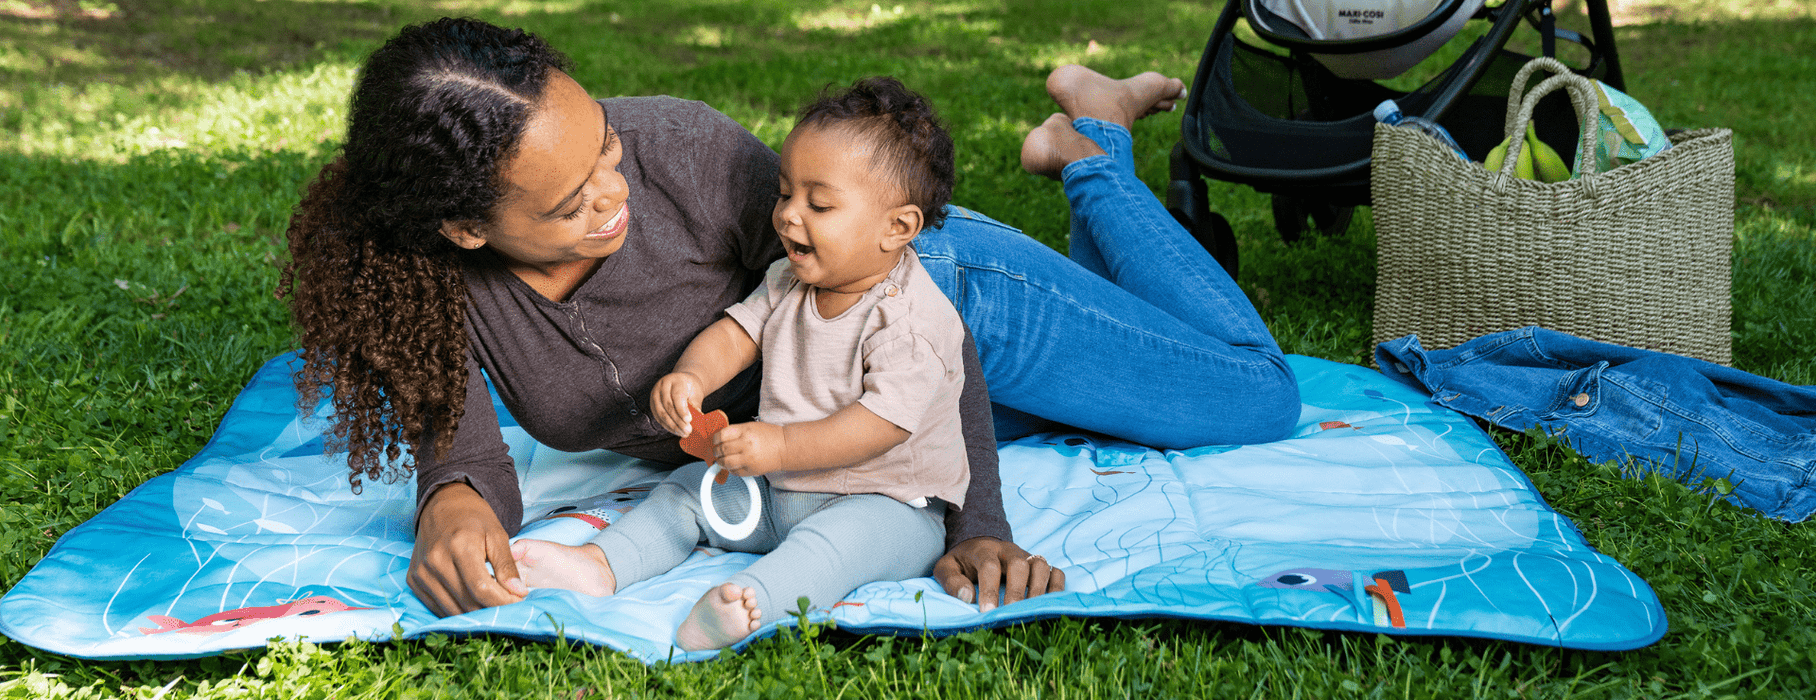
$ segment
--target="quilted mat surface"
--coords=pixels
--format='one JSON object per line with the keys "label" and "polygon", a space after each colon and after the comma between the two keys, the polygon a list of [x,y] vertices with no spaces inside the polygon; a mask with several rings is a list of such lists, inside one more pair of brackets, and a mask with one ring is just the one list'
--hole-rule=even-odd
{"label": "quilted mat surface", "polygon": [[[1090,435],[1042,434],[1001,445],[1004,506],[1020,544],[1066,570],[1069,589],[984,613],[946,595],[932,579],[871,583],[809,616],[861,634],[939,634],[1062,616],[1201,619],[1414,635],[1455,635],[1597,650],[1632,649],[1657,641],[1667,628],[1663,610],[1647,582],[1587,545],[1570,522],[1547,506],[1526,478],[1472,421],[1366,368],[1292,355],[1305,404],[1294,436],[1269,444],[1160,451]],[[322,455],[322,416],[297,416],[287,354],[264,366],[233,404],[209,445],[179,469],[152,479],[65,536],[0,602],[0,633],[41,649],[92,659],[195,657],[262,645],[272,637],[381,640],[432,634],[499,633],[541,640],[561,636],[616,648],[647,662],[714,658],[673,648],[673,631],[698,595],[754,560],[754,555],[701,550],[669,573],[603,598],[539,589],[521,603],[438,620],[409,592],[405,579],[411,549],[413,486],[369,483],[357,497],[347,489],[344,455]],[[563,453],[538,445],[499,407],[524,488],[527,536],[578,544],[635,504],[664,473],[657,466],[607,452]]]}

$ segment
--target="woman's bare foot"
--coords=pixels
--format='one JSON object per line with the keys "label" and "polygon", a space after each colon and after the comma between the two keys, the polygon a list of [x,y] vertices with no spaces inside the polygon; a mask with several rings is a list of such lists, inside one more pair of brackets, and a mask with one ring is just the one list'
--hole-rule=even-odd
{"label": "woman's bare foot", "polygon": [[676,632],[677,646],[690,651],[712,650],[727,647],[747,637],[758,628],[763,612],[756,606],[754,589],[727,582],[710,590],[698,600]]}
{"label": "woman's bare foot", "polygon": [[1183,81],[1154,72],[1147,72],[1125,79],[1113,79],[1080,65],[1064,65],[1051,72],[1046,83],[1048,93],[1070,118],[1090,117],[1116,123],[1126,128],[1132,127],[1134,121],[1149,115],[1173,109],[1177,100],[1184,98],[1186,91]]}
{"label": "woman's bare foot", "polygon": [[[601,549],[596,546],[585,544],[575,547],[540,540],[526,539],[512,543],[511,550],[524,584],[532,588],[559,588],[597,597],[614,594],[616,585],[615,577]],[[527,595],[527,590],[518,593]]]}
{"label": "woman's bare foot", "polygon": [[1063,169],[1072,162],[1086,157],[1105,154],[1101,147],[1072,127],[1072,120],[1063,114],[1054,113],[1041,125],[1030,131],[1024,140],[1021,155],[1023,168],[1031,173],[1058,180]]}

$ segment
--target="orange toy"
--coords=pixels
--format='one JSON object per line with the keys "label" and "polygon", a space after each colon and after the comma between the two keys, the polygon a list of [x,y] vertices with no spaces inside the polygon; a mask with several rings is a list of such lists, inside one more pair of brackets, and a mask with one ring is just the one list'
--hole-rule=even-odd
{"label": "orange toy", "polygon": [[[722,409],[703,414],[696,408],[690,405],[691,421],[691,433],[679,440],[679,446],[687,453],[705,461],[711,466],[716,460],[713,454],[712,436],[730,424]],[[717,478],[718,483],[725,484],[725,475],[722,471]]]}

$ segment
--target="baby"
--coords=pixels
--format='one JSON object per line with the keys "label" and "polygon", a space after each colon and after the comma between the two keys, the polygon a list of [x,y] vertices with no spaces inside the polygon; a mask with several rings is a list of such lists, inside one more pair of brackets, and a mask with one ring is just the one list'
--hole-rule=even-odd
{"label": "baby", "polygon": [[[764,359],[759,421],[730,425],[712,436],[714,456],[727,473],[758,478],[762,512],[754,534],[732,541],[710,529],[698,493],[706,464],[681,467],[634,510],[580,548],[522,539],[512,549],[526,584],[604,596],[673,568],[699,544],[766,555],[699,599],[676,631],[677,646],[693,651],[726,647],[793,610],[799,597],[826,608],[863,583],[927,576],[943,548],[945,508],[962,508],[969,476],[959,422],[964,327],[958,313],[921,266],[910,245],[922,229],[940,225],[953,184],[953,145],[927,100],[891,78],[869,78],[808,104],[780,151],[780,193],[771,218],[788,257],[771,266],[762,285],[696,337],[652,393],[651,410],[665,428],[684,438],[690,431],[691,408],[760,358]],[[713,489],[714,510],[736,520],[751,508],[747,490],[736,482]]]}

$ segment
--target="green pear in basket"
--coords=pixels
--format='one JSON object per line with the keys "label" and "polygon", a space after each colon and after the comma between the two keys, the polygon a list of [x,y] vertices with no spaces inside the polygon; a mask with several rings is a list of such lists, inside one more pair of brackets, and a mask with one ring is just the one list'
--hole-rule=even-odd
{"label": "green pear in basket", "polygon": [[1548,183],[1561,182],[1570,179],[1571,173],[1569,168],[1554,149],[1538,138],[1532,122],[1528,121],[1526,132],[1526,144],[1522,154],[1522,161],[1526,153],[1531,153],[1535,171],[1540,181]]}

